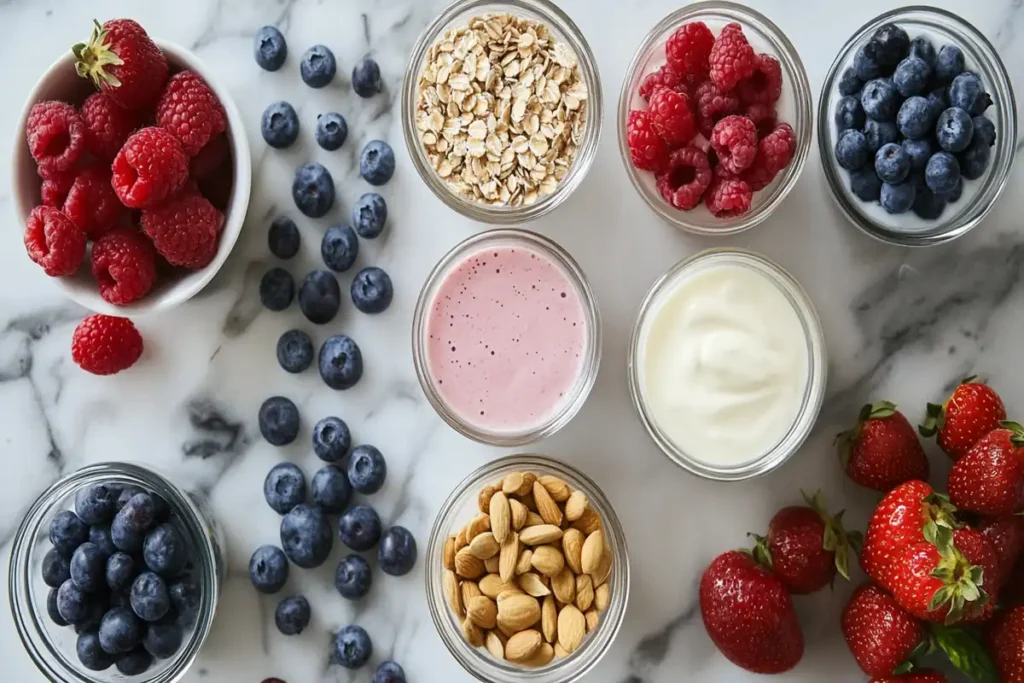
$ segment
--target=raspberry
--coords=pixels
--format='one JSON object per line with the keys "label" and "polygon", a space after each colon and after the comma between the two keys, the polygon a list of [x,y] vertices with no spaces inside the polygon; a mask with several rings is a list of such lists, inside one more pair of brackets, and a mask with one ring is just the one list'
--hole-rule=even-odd
{"label": "raspberry", "polygon": [[211,262],[217,250],[219,233],[225,217],[209,201],[199,194],[186,192],[155,208],[144,210],[141,217],[141,224],[144,231],[152,240],[157,251],[172,265],[195,269],[203,268]]}
{"label": "raspberry", "polygon": [[757,57],[753,50],[748,43],[739,24],[731,23],[724,27],[712,46],[709,58],[710,76],[721,91],[726,92],[735,88],[740,81],[751,76],[757,67]]}
{"label": "raspberry", "polygon": [[744,103],[751,104],[757,103],[764,104],[772,104],[778,100],[781,94],[782,86],[782,73],[779,61],[770,55],[762,54],[757,56],[756,68],[752,75],[740,82],[737,87],[737,92],[740,98]]}
{"label": "raspberry", "polygon": [[750,188],[753,193],[761,190],[768,186],[774,179],[777,174],[765,165],[764,161],[760,155],[759,155],[753,164],[741,174],[741,178]]}
{"label": "raspberry", "polygon": [[156,107],[156,120],[157,124],[177,137],[187,155],[194,156],[215,136],[225,131],[227,126],[226,114],[219,100],[207,84],[196,73],[189,71],[181,71],[169,79]]}
{"label": "raspberry", "polygon": [[700,131],[704,136],[710,138],[715,123],[726,115],[736,113],[739,108],[739,100],[735,95],[728,93],[723,94],[713,81],[708,80],[700,84],[694,92],[695,105]]}
{"label": "raspberry", "polygon": [[219,134],[211,139],[190,162],[190,175],[194,178],[204,179],[210,176],[219,169],[229,154],[228,142],[225,134]]}
{"label": "raspberry", "polygon": [[26,121],[26,137],[30,152],[37,164],[40,177],[46,178],[71,171],[85,149],[85,124],[74,107],[65,103],[56,101],[39,102],[31,108]]}
{"label": "raspberry", "polygon": [[84,258],[86,246],[86,236],[67,216],[55,208],[46,206],[37,206],[29,215],[24,236],[24,242],[30,259],[42,267],[48,276],[55,277],[73,274],[78,268]]}
{"label": "raspberry", "polygon": [[705,194],[705,203],[711,213],[717,217],[726,218],[739,216],[750,210],[752,196],[752,190],[743,180],[732,178],[716,178]]}
{"label": "raspberry", "polygon": [[684,145],[692,139],[696,132],[696,126],[687,96],[667,89],[660,89],[652,95],[649,104],[649,115],[654,129],[670,147],[678,147]]}
{"label": "raspberry", "polygon": [[139,359],[143,350],[143,339],[130,319],[99,314],[94,314],[83,319],[76,328],[72,337],[72,357],[75,363],[88,372],[99,375],[108,375],[117,373],[130,367]]}
{"label": "raspberry", "polygon": [[150,208],[178,192],[183,186],[188,176],[188,159],[176,138],[162,128],[150,127],[141,130],[131,136],[117,155],[112,165],[114,189],[123,204],[131,208]]}
{"label": "raspberry", "polygon": [[636,110],[629,113],[627,125],[627,141],[632,162],[634,167],[658,173],[667,166],[669,159],[669,153],[664,141],[660,138],[652,126],[649,112]]}
{"label": "raspberry", "polygon": [[774,108],[771,104],[765,104],[756,103],[746,106],[743,113],[748,118],[755,124],[759,139],[770,133],[775,128],[777,121],[777,114]]}
{"label": "raspberry", "polygon": [[693,22],[681,26],[668,40],[665,47],[667,63],[674,72],[698,82],[706,77],[709,71],[709,58],[716,38],[704,22]]}
{"label": "raspberry", "polygon": [[141,122],[138,116],[117,104],[108,93],[98,92],[89,96],[81,106],[80,113],[86,127],[86,145],[93,154],[105,162],[112,162],[128,138],[139,126]]}
{"label": "raspberry", "polygon": [[98,284],[101,296],[106,301],[115,305],[126,305],[141,298],[150,290],[156,278],[155,252],[152,244],[134,228],[124,227],[107,232],[94,243],[92,251],[92,274]]}
{"label": "raspberry", "polygon": [[680,77],[666,65],[644,77],[639,88],[639,93],[645,101],[649,101],[650,97],[658,90],[662,88],[666,88],[680,92],[685,92],[685,86],[682,82]]}
{"label": "raspberry", "polygon": [[668,169],[657,176],[657,187],[663,198],[677,209],[690,210],[699,204],[702,196],[712,181],[712,173],[707,156],[700,149],[693,147],[686,147],[674,151],[670,156]]}
{"label": "raspberry", "polygon": [[46,206],[57,208],[62,208],[66,198],[74,182],[76,176],[74,172],[69,172],[65,173],[57,173],[48,178],[43,179],[40,190],[41,198],[41,203]]}
{"label": "raspberry", "polygon": [[718,156],[719,162],[726,170],[737,174],[741,172],[752,164],[757,153],[757,131],[752,121],[747,117],[735,115],[731,115],[719,121],[714,127],[710,141],[713,148]]}
{"label": "raspberry", "polygon": [[111,184],[111,173],[104,165],[96,164],[81,170],[74,180],[63,205],[63,211],[88,238],[94,240],[115,226],[120,218],[125,214],[125,209],[118,198]]}
{"label": "raspberry", "polygon": [[795,153],[797,142],[795,132],[789,124],[782,123],[760,141],[758,147],[758,153],[765,158],[767,166],[776,172],[780,171],[789,165]]}

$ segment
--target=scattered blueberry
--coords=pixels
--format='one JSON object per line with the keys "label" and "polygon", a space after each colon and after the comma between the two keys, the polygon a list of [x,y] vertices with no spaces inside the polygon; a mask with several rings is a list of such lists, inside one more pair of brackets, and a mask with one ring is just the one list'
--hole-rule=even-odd
{"label": "scattered blueberry", "polygon": [[165,616],[170,608],[170,602],[166,582],[158,575],[152,572],[144,571],[137,576],[132,585],[130,598],[133,611],[143,620],[151,622],[157,621]]}
{"label": "scattered blueberry", "polygon": [[75,496],[75,511],[81,521],[89,525],[95,525],[110,522],[118,510],[117,501],[121,491],[118,487],[100,484],[79,490]]}
{"label": "scattered blueberry", "polygon": [[867,163],[871,153],[864,134],[858,130],[850,129],[840,133],[835,149],[835,157],[840,166],[847,170],[853,171],[862,167]]}
{"label": "scattered blueberry", "polygon": [[114,591],[118,591],[129,587],[136,574],[138,568],[133,557],[127,553],[123,552],[116,552],[107,559],[104,575],[108,587]]}
{"label": "scattered blueberry", "polygon": [[81,663],[88,669],[95,671],[104,671],[114,664],[114,658],[102,649],[97,631],[81,633],[78,637],[76,645],[76,652]]}
{"label": "scattered blueberry", "polygon": [[935,220],[941,215],[945,208],[947,202],[943,196],[937,195],[926,187],[917,187],[912,209],[915,214],[921,218],[927,220]]}
{"label": "scattered blueberry", "polygon": [[119,511],[124,508],[128,501],[136,495],[136,494],[145,492],[141,487],[129,484],[122,487],[117,502],[117,510]]}
{"label": "scattered blueberry", "polygon": [[337,272],[344,272],[351,268],[357,259],[359,247],[357,235],[353,228],[347,225],[335,225],[327,229],[323,236],[321,244],[321,256],[326,266],[331,270]]}
{"label": "scattered blueberry", "polygon": [[181,624],[190,625],[199,611],[201,596],[201,589],[197,579],[194,574],[190,573],[178,578],[168,586],[168,592],[172,607]]}
{"label": "scattered blueberry", "polygon": [[63,620],[70,624],[79,624],[88,618],[90,610],[90,600],[88,595],[75,585],[74,580],[68,579],[58,588],[57,603],[58,611]]}
{"label": "scattered blueberry", "polygon": [[978,140],[971,143],[965,151],[958,155],[958,159],[961,171],[963,177],[972,180],[976,180],[982,176],[988,165],[991,155],[991,147],[982,140]]}
{"label": "scattered blueberry", "polygon": [[947,193],[944,197],[949,205],[954,203],[960,199],[962,193],[963,185],[962,179],[957,182],[955,188],[951,192]]}
{"label": "scattered blueberry", "polygon": [[289,636],[301,634],[308,625],[311,617],[311,612],[308,600],[303,595],[288,597],[280,601],[275,611],[275,624],[278,630],[284,635]]}
{"label": "scattered blueberry", "polygon": [[865,202],[872,202],[879,201],[881,190],[881,182],[872,166],[865,165],[863,168],[850,172],[851,190],[854,195]]}
{"label": "scattered blueberry", "polygon": [[275,396],[265,400],[261,406],[258,417],[259,428],[262,435],[270,444],[277,446],[287,445],[295,440],[299,430],[300,420],[297,408],[291,400],[280,396]]}
{"label": "scattered blueberry", "polygon": [[280,548],[270,545],[263,545],[258,548],[251,557],[248,568],[250,581],[258,592],[268,594],[276,593],[284,587],[289,574],[289,567],[286,556]]}
{"label": "scattered blueberry", "polygon": [[147,625],[142,642],[144,649],[157,659],[167,659],[176,654],[181,647],[184,637],[183,628],[174,620],[166,618]]}
{"label": "scattered blueberry", "polygon": [[902,146],[896,143],[888,143],[877,151],[874,162],[876,174],[884,183],[897,184],[903,181],[910,172],[910,159]]}
{"label": "scattered blueberry", "polygon": [[883,208],[890,214],[900,214],[910,210],[913,204],[915,196],[915,187],[913,183],[909,182],[905,182],[897,185],[883,183],[881,188],[880,201]]}
{"label": "scattered blueberry", "polygon": [[143,556],[145,563],[149,569],[167,578],[175,576],[184,568],[188,558],[188,547],[180,532],[173,524],[164,523],[151,530],[144,541]]}
{"label": "scattered blueberry", "polygon": [[348,470],[348,477],[353,489],[364,494],[373,494],[380,490],[386,478],[387,470],[385,459],[379,450],[371,445],[360,445],[353,450],[349,459]]}
{"label": "scattered blueberry", "polygon": [[918,139],[905,139],[900,143],[910,160],[910,166],[911,170],[916,170],[923,171],[929,159],[935,150],[930,138],[926,137]]}
{"label": "scattered blueberry", "polygon": [[975,72],[965,71],[954,78],[949,88],[949,99],[952,106],[957,107],[966,111],[973,116],[980,116],[992,103],[992,99],[985,91],[980,77]]}
{"label": "scattered blueberry", "polygon": [[346,335],[338,335],[327,338],[319,351],[318,364],[321,377],[326,384],[333,389],[344,390],[353,387],[361,378],[363,371],[363,365],[361,352],[356,342]]}
{"label": "scattered blueberry", "polygon": [[925,36],[920,36],[913,39],[910,44],[910,55],[921,59],[930,67],[934,68],[937,58],[937,53],[933,44]]}
{"label": "scattered blueberry", "polygon": [[392,148],[385,141],[375,140],[370,142],[364,147],[360,156],[360,175],[371,184],[377,186],[387,183],[394,174],[396,161]]}
{"label": "scattered blueberry", "polygon": [[284,101],[279,101],[271,104],[264,110],[261,121],[261,133],[266,143],[272,147],[279,149],[287,148],[295,142],[299,133],[299,120],[296,112],[292,105]]}
{"label": "scattered blueberry", "polygon": [[321,88],[329,84],[333,79],[336,73],[337,66],[334,54],[325,45],[315,45],[306,51],[302,58],[300,65],[300,72],[302,80],[309,86],[315,88]]}
{"label": "scattered blueberry", "polygon": [[135,494],[116,515],[111,526],[111,537],[114,544],[119,550],[130,553],[142,550],[146,532],[151,528],[157,517],[157,509],[153,497],[149,494],[144,492]]}
{"label": "scattered blueberry", "polygon": [[904,97],[909,97],[926,92],[931,74],[931,68],[923,59],[911,55],[900,62],[893,75],[893,81],[900,94]]}
{"label": "scattered blueberry", "polygon": [[117,670],[122,674],[126,676],[137,676],[146,672],[153,664],[153,657],[144,649],[139,647],[124,655],[117,660],[116,665]]}
{"label": "scattered blueberry", "polygon": [[369,550],[379,541],[382,531],[380,518],[372,508],[366,505],[356,505],[342,515],[339,521],[339,540],[353,551],[362,552]]}
{"label": "scattered blueberry", "polygon": [[310,162],[298,168],[293,181],[292,190],[292,197],[297,207],[304,215],[314,218],[322,217],[332,208],[335,198],[335,187],[333,179],[329,171],[322,165],[316,162]]}
{"label": "scattered blueberry", "polygon": [[336,316],[340,306],[340,287],[336,278],[333,274],[327,271],[318,269],[311,272],[306,276],[300,286],[298,298],[300,308],[305,316],[310,322],[320,325],[328,323]]}
{"label": "scattered blueberry", "polygon": [[933,131],[935,121],[932,108],[927,98],[919,96],[912,96],[905,100],[901,106],[897,115],[897,125],[900,133],[908,139],[920,139],[930,135]]}
{"label": "scattered blueberry", "polygon": [[332,463],[340,461],[347,453],[351,445],[351,433],[346,423],[338,417],[326,417],[318,422],[313,429],[312,439],[314,452],[318,458],[326,462]]}
{"label": "scattered blueberry", "polygon": [[854,68],[851,67],[846,69],[842,74],[839,81],[838,86],[839,93],[844,96],[852,96],[859,93],[864,83],[858,76]]}
{"label": "scattered blueberry", "polygon": [[255,60],[260,67],[267,71],[277,71],[285,62],[287,55],[287,45],[284,37],[275,26],[263,26],[256,34],[254,41],[254,54]]}
{"label": "scattered blueberry", "polygon": [[898,142],[900,137],[898,127],[894,122],[886,121],[878,121],[869,118],[866,122],[863,133],[868,146],[869,152],[873,154],[884,145],[893,142]]}
{"label": "scattered blueberry", "polygon": [[406,677],[403,668],[395,662],[390,660],[386,660],[380,664],[373,676],[372,683],[406,683]]}
{"label": "scattered blueberry", "polygon": [[341,596],[350,600],[359,600],[368,594],[372,584],[372,571],[367,561],[361,556],[354,554],[349,554],[342,559],[337,568],[335,574],[334,585]]}
{"label": "scattered blueberry", "polygon": [[78,588],[84,592],[93,592],[101,589],[105,584],[105,572],[107,557],[98,546],[90,542],[86,542],[79,546],[74,553],[70,562],[70,575],[72,580]]}
{"label": "scattered blueberry", "polygon": [[347,139],[348,129],[346,120],[340,113],[332,112],[318,115],[315,135],[318,145],[325,150],[332,151],[339,149]]}
{"label": "scattered blueberry", "polygon": [[350,289],[350,293],[353,303],[357,309],[364,313],[371,314],[381,313],[389,307],[393,298],[393,286],[390,278],[385,271],[376,267],[367,267],[360,271],[353,280]]}
{"label": "scattered blueberry", "polygon": [[371,57],[365,57],[354,66],[352,73],[352,86],[357,95],[363,98],[369,98],[381,92],[383,88],[379,66]]}
{"label": "scattered blueberry", "polygon": [[41,563],[41,572],[44,583],[51,588],[58,588],[71,577],[70,572],[70,561],[59,553],[56,548],[51,548],[46,552]]}
{"label": "scattered blueberry", "polygon": [[937,194],[946,194],[953,191],[961,175],[959,164],[955,156],[947,152],[938,152],[931,157],[926,165],[925,174],[926,184],[931,191]]}
{"label": "scattered blueberry", "polygon": [[279,338],[276,349],[277,360],[282,368],[286,371],[293,374],[300,373],[307,369],[312,363],[314,352],[312,341],[306,333],[299,330],[294,329],[286,332]]}
{"label": "scattered blueberry", "polygon": [[951,83],[955,77],[964,71],[965,67],[965,59],[961,49],[953,45],[944,45],[939,52],[937,58],[934,73],[936,81],[941,84]]}
{"label": "scattered blueberry", "polygon": [[901,101],[900,95],[891,79],[885,78],[880,78],[868,81],[861,92],[861,104],[867,116],[878,121],[890,121],[895,120]]}
{"label": "scattered blueberry", "polygon": [[53,588],[48,592],[47,599],[47,612],[50,619],[55,625],[62,627],[70,625],[61,615],[58,606],[58,588]]}
{"label": "scattered blueberry", "polygon": [[966,149],[970,143],[973,136],[973,122],[969,114],[962,109],[950,107],[939,116],[936,126],[936,136],[940,147],[949,152],[960,152]]}
{"label": "scattered blueberry", "polygon": [[836,104],[834,118],[839,131],[843,131],[849,129],[859,129],[863,127],[865,120],[865,115],[858,98],[851,96],[843,96]]}
{"label": "scattered blueberry", "polygon": [[101,647],[110,654],[120,654],[129,652],[137,646],[142,638],[143,626],[139,619],[131,610],[116,607],[106,612],[99,627],[99,636]]}
{"label": "scattered blueberry", "polygon": [[288,271],[279,267],[275,267],[268,270],[261,279],[259,292],[262,305],[272,311],[283,311],[289,307],[294,297],[295,289],[294,280]]}
{"label": "scattered blueberry", "polygon": [[376,193],[364,193],[354,205],[352,212],[352,221],[358,235],[366,239],[372,239],[378,237],[383,230],[387,219],[387,206],[383,197]]}
{"label": "scattered blueberry", "polygon": [[305,502],[307,491],[305,476],[302,470],[297,466],[291,463],[281,463],[276,465],[270,470],[265,479],[263,488],[265,498],[269,506],[280,514],[285,514],[301,503]]}
{"label": "scattered blueberry", "polygon": [[411,571],[415,564],[417,556],[417,545],[414,537],[406,528],[399,526],[393,526],[385,532],[381,538],[378,550],[378,561],[381,568],[385,573],[394,576],[402,576]]}
{"label": "scattered blueberry", "polygon": [[878,56],[879,47],[876,41],[870,40],[859,48],[855,54],[853,64],[853,68],[857,77],[862,81],[866,82],[879,77],[883,73],[878,60]]}
{"label": "scattered blueberry", "polygon": [[274,219],[268,232],[268,247],[272,254],[278,258],[287,260],[292,258],[298,253],[300,245],[300,233],[295,223],[291,218],[282,215]]}
{"label": "scattered blueberry", "polygon": [[299,567],[308,569],[322,565],[327,558],[333,545],[333,538],[330,526],[323,512],[317,508],[303,504],[295,507],[283,517],[280,529],[281,544],[286,556]]}
{"label": "scattered blueberry", "polygon": [[906,57],[910,49],[910,39],[908,34],[904,29],[893,23],[887,23],[876,29],[871,41],[877,44],[877,56],[879,64],[884,68],[888,66],[890,70]]}
{"label": "scattered blueberry", "polygon": [[88,540],[89,528],[73,511],[65,510],[58,513],[51,522],[49,529],[49,539],[54,548],[64,557],[70,558],[78,547],[80,545]]}
{"label": "scattered blueberry", "polygon": [[110,530],[110,526],[106,524],[101,524],[90,527],[89,534],[89,542],[97,545],[105,557],[109,557],[118,551],[113,543]]}
{"label": "scattered blueberry", "polygon": [[326,465],[315,473],[311,481],[311,495],[313,504],[319,507],[328,514],[335,514],[343,512],[351,497],[351,487],[345,472],[340,468],[334,465]]}
{"label": "scattered blueberry", "polygon": [[334,657],[338,664],[348,669],[357,669],[365,665],[372,655],[372,643],[366,631],[361,627],[354,625],[349,625],[340,630],[336,636],[334,647]]}
{"label": "scattered blueberry", "polygon": [[993,146],[996,140],[996,133],[994,125],[991,120],[983,116],[977,116],[972,119],[973,131],[972,142],[979,142],[987,146]]}

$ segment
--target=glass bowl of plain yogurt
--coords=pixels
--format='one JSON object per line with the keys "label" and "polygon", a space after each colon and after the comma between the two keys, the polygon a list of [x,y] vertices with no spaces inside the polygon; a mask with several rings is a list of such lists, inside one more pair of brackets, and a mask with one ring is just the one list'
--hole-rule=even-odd
{"label": "glass bowl of plain yogurt", "polygon": [[759,476],[782,465],[805,441],[820,411],[826,385],[827,363],[823,332],[809,296],[791,275],[763,256],[737,248],[705,251],[676,265],[655,282],[641,305],[629,348],[628,379],[633,402],[651,437],[672,460],[690,472],[709,479],[733,481]]}
{"label": "glass bowl of plain yogurt", "polygon": [[[964,234],[979,224],[993,207],[1008,182],[1017,134],[1017,116],[1014,92],[1008,73],[994,46],[977,28],[953,13],[933,7],[903,7],[880,15],[863,26],[843,45],[827,76],[820,95],[818,117],[818,142],[824,172],[834,199],[842,212],[858,228],[877,239],[905,246],[928,246],[946,242]],[[985,91],[991,96],[992,104],[981,114],[994,125],[995,141],[989,152],[989,160],[979,178],[962,178],[960,195],[953,194],[936,219],[922,217],[913,210],[892,214],[878,202],[861,200],[852,190],[853,175],[839,165],[835,151],[840,132],[835,111],[844,94],[855,90],[857,82],[851,85],[855,57],[876,35],[880,28],[894,26],[906,32],[909,38],[927,40],[939,55],[946,46],[958,48],[963,56],[963,69],[978,74]],[[933,67],[925,97],[934,92],[945,94],[945,106],[949,106],[949,85],[937,78]],[[956,152],[960,167],[964,167],[964,152]],[[933,152],[940,151],[932,140]],[[882,79],[890,71],[883,68]],[[861,97],[859,90],[851,96]]]}

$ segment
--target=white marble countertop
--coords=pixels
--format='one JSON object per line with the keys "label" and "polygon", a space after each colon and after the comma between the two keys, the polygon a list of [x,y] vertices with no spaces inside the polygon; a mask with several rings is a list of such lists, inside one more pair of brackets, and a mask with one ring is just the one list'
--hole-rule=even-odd
{"label": "white marble countertop", "polygon": [[[375,642],[376,660],[390,655],[404,665],[411,681],[470,681],[442,646],[425,607],[421,567],[404,579],[379,576],[366,603],[347,604],[331,588],[332,565],[313,572],[293,572],[293,587],[315,597],[314,623],[302,636],[286,640],[273,629],[273,599],[257,598],[246,577],[250,551],[277,536],[277,516],[262,502],[261,480],[282,456],[314,470],[307,434],[283,452],[260,440],[256,410],[265,396],[280,393],[294,397],[308,424],[330,413],[346,418],[358,441],[377,444],[389,460],[390,480],[373,502],[386,522],[409,526],[423,546],[440,502],[464,475],[498,453],[461,438],[435,415],[416,384],[408,340],[413,304],[427,271],[448,248],[483,227],[460,218],[434,198],[414,173],[401,141],[397,96],[411,44],[445,0],[252,0],[179,0],[163,3],[122,0],[9,0],[0,3],[0,26],[6,27],[5,107],[0,110],[0,158],[10,158],[18,108],[44,67],[89,32],[92,17],[134,16],[154,34],[194,49],[230,88],[243,114],[253,151],[254,189],[246,229],[226,268],[198,298],[174,312],[138,321],[148,347],[138,366],[111,379],[88,376],[70,362],[69,339],[82,311],[67,302],[26,257],[15,220],[6,165],[0,171],[0,435],[4,484],[0,502],[0,569],[6,574],[11,536],[25,508],[45,486],[87,463],[121,458],[160,465],[185,485],[208,491],[231,546],[230,574],[213,633],[186,682],[256,683],[271,675],[296,683],[370,679],[328,665],[328,632],[352,621],[365,625]],[[887,397],[913,410],[941,396],[959,378],[978,371],[990,376],[1013,412],[1024,409],[1024,367],[1018,357],[1024,326],[1023,166],[1017,163],[1008,190],[982,227],[950,246],[914,251],[874,243],[843,220],[827,193],[816,149],[791,196],[767,223],[748,234],[716,242],[685,235],[658,220],[629,188],[617,151],[613,121],[607,121],[595,165],[581,187],[560,209],[531,226],[563,243],[589,274],[604,318],[603,366],[594,392],[579,416],[559,434],[535,448],[578,465],[604,487],[626,528],[634,581],[627,618],[612,650],[587,682],[756,681],[716,653],[699,621],[696,584],[713,555],[746,542],[779,506],[798,500],[799,489],[823,488],[834,507],[848,506],[852,522],[863,525],[875,497],[845,480],[829,443],[865,399]],[[702,248],[724,243],[760,250],[786,267],[806,286],[822,317],[830,356],[829,397],[814,435],[792,462],[770,476],[742,484],[714,484],[689,476],[660,454],[635,416],[626,388],[625,353],[635,312],[650,283],[672,263]],[[307,327],[296,308],[278,315],[261,310],[255,289],[269,261],[265,229],[279,211],[299,217],[289,199],[292,171],[312,157],[326,162],[339,182],[340,207],[322,221],[299,220],[305,244],[293,271],[299,277],[318,261],[319,236],[330,220],[344,220],[353,199],[367,189],[354,169],[361,144],[378,136],[392,142],[401,159],[394,180],[382,190],[392,211],[388,233],[364,247],[360,263],[383,266],[396,282],[395,302],[386,314],[371,318],[347,310],[314,339],[343,331],[360,341],[368,370],[357,389],[334,393],[311,371],[295,378],[281,371],[274,358],[275,339],[290,326]],[[815,95],[837,50],[855,28],[895,4],[890,0],[829,3],[828,19],[815,0],[762,0],[750,2],[784,28],[804,59]],[[629,57],[650,26],[680,3],[666,0],[621,3],[563,0],[597,55],[611,113]],[[779,681],[865,681],[844,646],[837,622],[848,586],[796,601],[807,638],[807,656]],[[367,51],[379,59],[388,94],[366,103],[341,86],[314,92],[297,75],[297,55],[319,41],[336,51],[343,75]],[[964,15],[995,43],[1020,93],[1024,91],[1024,13],[1019,0],[944,0],[936,3]],[[259,136],[259,117],[266,104],[279,98],[293,102],[303,120],[302,144],[283,153],[268,150]],[[252,60],[251,35],[266,22],[282,26],[292,51],[287,66],[274,74],[260,71]],[[43,681],[25,654],[8,616],[0,616],[0,654],[5,681]],[[329,110],[340,110],[349,121],[350,141],[336,154],[315,149],[309,121]]]}

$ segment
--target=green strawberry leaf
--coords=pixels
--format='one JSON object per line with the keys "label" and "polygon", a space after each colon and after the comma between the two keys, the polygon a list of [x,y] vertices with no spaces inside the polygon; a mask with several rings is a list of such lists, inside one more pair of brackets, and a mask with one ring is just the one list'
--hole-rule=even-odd
{"label": "green strawberry leaf", "polygon": [[896,412],[897,405],[891,402],[883,400],[870,404],[863,409],[861,415],[868,414],[862,419],[883,419],[893,416]]}
{"label": "green strawberry leaf", "polygon": [[937,647],[944,652],[952,665],[976,683],[999,683],[999,676],[991,659],[983,647],[972,635],[962,628],[945,626],[940,624],[930,624],[932,639]]}
{"label": "green strawberry leaf", "polygon": [[929,438],[935,435],[944,425],[944,410],[942,405],[929,403],[926,409],[926,419],[918,428],[919,433],[925,438]]}

